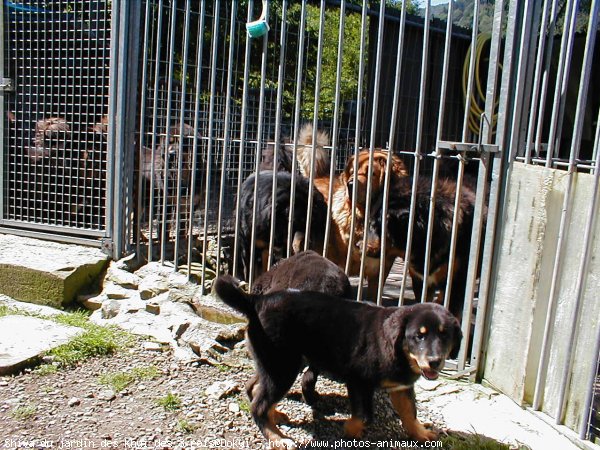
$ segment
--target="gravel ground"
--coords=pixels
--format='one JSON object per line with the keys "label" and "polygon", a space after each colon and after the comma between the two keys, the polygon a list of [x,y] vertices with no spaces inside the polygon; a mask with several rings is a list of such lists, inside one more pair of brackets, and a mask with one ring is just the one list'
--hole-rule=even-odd
{"label": "gravel ground", "polygon": [[[74,368],[44,375],[28,370],[14,376],[0,377],[0,448],[97,448],[146,448],[169,449],[216,448],[265,448],[265,442],[251,418],[243,386],[253,371],[243,343],[237,344],[233,351],[227,353],[219,365],[201,364],[183,365],[175,362],[169,349],[159,351],[146,349],[143,340],[138,339],[133,347],[110,357],[94,358],[84,361]],[[334,442],[342,437],[343,422],[349,415],[349,404],[344,386],[320,377],[317,389],[321,396],[315,411],[302,402],[298,382],[280,404],[280,409],[290,417],[290,423],[281,426],[282,431],[299,442],[313,440]],[[376,398],[376,419],[368,429],[365,440],[371,442],[407,439],[386,397],[379,394]],[[121,391],[116,393],[100,382],[101,376],[122,372],[131,373],[135,368],[146,369],[153,368],[153,379],[138,379]],[[419,405],[419,416],[423,421],[433,423],[439,430],[444,425],[434,412],[427,410],[427,402]],[[224,393],[222,398],[215,398],[205,391],[217,382],[225,382],[233,386],[233,392]],[[158,403],[171,393],[181,401],[178,409],[168,410]]]}

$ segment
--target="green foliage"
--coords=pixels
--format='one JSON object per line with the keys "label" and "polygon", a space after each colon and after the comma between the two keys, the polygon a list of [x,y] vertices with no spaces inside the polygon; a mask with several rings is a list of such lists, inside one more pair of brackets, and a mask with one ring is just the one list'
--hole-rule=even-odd
{"label": "green foliage", "polygon": [[14,419],[19,420],[26,420],[32,418],[36,415],[37,411],[37,407],[33,405],[29,404],[24,404],[16,407],[12,410],[11,415]]}
{"label": "green foliage", "polygon": [[175,427],[177,431],[184,432],[182,433],[190,434],[194,432],[198,427],[198,426],[184,419],[180,419],[177,423]]}
{"label": "green foliage", "polygon": [[68,342],[49,351],[47,355],[55,357],[52,365],[43,365],[37,369],[37,374],[44,375],[53,373],[59,368],[72,366],[83,360],[96,356],[104,356],[113,354],[120,349],[130,347],[135,340],[133,336],[113,326],[105,327],[94,324],[89,321],[89,312],[85,310],[80,310],[68,313],[49,316],[22,310],[4,305],[0,305],[0,317],[7,315],[21,315],[53,321],[60,324],[82,328],[85,331]]}
{"label": "green foliage", "polygon": [[178,395],[169,392],[166,396],[159,399],[155,402],[160,406],[162,406],[165,410],[170,411],[175,411],[180,409],[182,405],[182,401]]}
{"label": "green foliage", "polygon": [[156,366],[146,366],[144,367],[138,367],[126,372],[121,372],[106,374],[99,377],[99,383],[109,387],[115,392],[119,392],[123,390],[132,383],[145,380],[150,380],[156,378],[161,374]]}
{"label": "green foliage", "polygon": [[40,376],[44,376],[51,375],[57,373],[59,369],[58,365],[54,364],[41,364],[41,365],[37,367],[32,371],[36,374]]}

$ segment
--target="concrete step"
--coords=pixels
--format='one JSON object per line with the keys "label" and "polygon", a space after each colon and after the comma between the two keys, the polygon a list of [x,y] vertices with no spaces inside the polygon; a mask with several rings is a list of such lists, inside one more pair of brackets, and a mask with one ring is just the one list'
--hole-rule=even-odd
{"label": "concrete step", "polygon": [[81,328],[59,324],[52,321],[33,317],[18,315],[7,315],[0,318],[0,375],[5,375],[13,373],[28,365],[41,356],[41,354],[67,342],[77,335],[83,332]]}
{"label": "concrete step", "polygon": [[4,294],[17,300],[56,307],[61,307],[73,301],[80,290],[94,282],[106,266],[109,258],[100,249],[40,240],[10,235],[0,234],[0,290],[0,294]]}

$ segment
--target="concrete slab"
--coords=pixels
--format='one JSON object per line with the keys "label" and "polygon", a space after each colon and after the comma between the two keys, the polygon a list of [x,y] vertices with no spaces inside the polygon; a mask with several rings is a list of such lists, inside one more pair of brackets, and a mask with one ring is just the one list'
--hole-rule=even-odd
{"label": "concrete slab", "polygon": [[18,300],[57,307],[70,303],[82,288],[91,284],[100,274],[108,262],[108,257],[100,249],[0,234],[0,289],[0,294],[4,294]]}
{"label": "concrete slab", "polygon": [[417,383],[416,394],[418,403],[424,404],[430,410],[441,414],[450,432],[475,433],[507,444],[515,448],[523,444],[534,450],[543,449],[575,450],[581,448],[581,443],[572,431],[563,426],[558,430],[537,415],[520,407],[508,397],[490,388],[477,384],[442,379],[441,382],[430,382],[421,378]]}
{"label": "concrete slab", "polygon": [[67,342],[71,339],[84,331],[80,328],[58,324],[49,320],[19,315],[7,315],[0,318],[0,375],[6,375],[17,371],[45,352]]}

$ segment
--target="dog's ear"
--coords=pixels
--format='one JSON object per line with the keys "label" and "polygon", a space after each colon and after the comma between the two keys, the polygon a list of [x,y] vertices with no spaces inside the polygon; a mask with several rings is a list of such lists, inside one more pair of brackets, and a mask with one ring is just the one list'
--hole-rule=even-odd
{"label": "dog's ear", "polygon": [[344,185],[348,183],[349,180],[354,169],[354,159],[355,159],[354,155],[353,155],[349,157],[344,170],[341,175],[341,180]]}
{"label": "dog's ear", "polygon": [[396,353],[402,350],[405,336],[405,330],[409,314],[409,308],[403,308],[397,310],[384,321],[383,327],[383,331],[386,338],[393,346]]}
{"label": "dog's ear", "polygon": [[463,335],[460,325],[457,319],[453,317],[453,340],[452,344],[453,346],[449,356],[452,360],[458,358],[458,356]]}
{"label": "dog's ear", "polygon": [[408,171],[402,159],[396,155],[392,154],[391,155],[392,172],[396,175],[400,177],[408,176]]}

